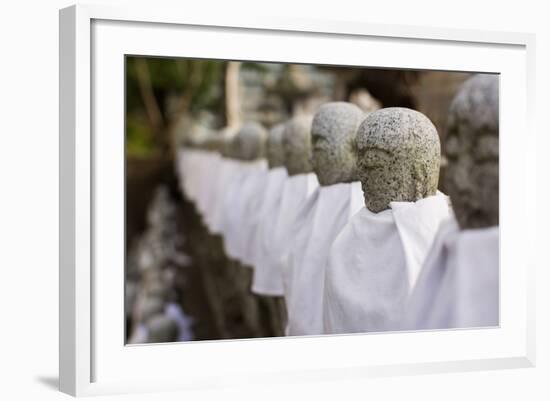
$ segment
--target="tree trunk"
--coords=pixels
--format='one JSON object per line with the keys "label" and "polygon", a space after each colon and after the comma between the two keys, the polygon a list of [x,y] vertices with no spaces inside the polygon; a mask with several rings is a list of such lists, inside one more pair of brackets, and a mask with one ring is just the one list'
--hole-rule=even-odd
{"label": "tree trunk", "polygon": [[234,62],[232,61],[227,63],[225,78],[225,97],[226,119],[226,125],[229,127],[234,128],[238,127],[241,123],[239,84],[239,74],[241,62]]}

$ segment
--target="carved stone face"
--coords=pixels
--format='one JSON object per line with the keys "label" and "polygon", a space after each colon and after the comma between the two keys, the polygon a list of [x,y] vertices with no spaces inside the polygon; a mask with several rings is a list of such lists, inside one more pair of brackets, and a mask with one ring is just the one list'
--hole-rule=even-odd
{"label": "carved stone face", "polygon": [[267,131],[259,124],[254,122],[250,122],[244,124],[237,134],[232,143],[233,153],[236,158],[248,161],[256,160],[265,156],[265,152],[267,137]]}
{"label": "carved stone face", "polygon": [[356,159],[355,138],[357,129],[366,115],[358,107],[350,103],[340,102],[325,103],[319,108],[313,119],[311,131],[312,147],[312,164],[319,181],[320,185],[326,186],[344,182],[352,182],[357,180],[356,169]]}
{"label": "carved stone face", "polygon": [[303,174],[312,172],[311,157],[311,132],[312,116],[296,116],[286,123],[283,138],[283,145],[285,157],[285,163],[289,176]]}
{"label": "carved stone face", "polygon": [[273,168],[283,166],[285,161],[283,146],[283,136],[285,127],[284,124],[278,124],[272,128],[269,132],[267,144],[267,156],[269,168]]}
{"label": "carved stone face", "polygon": [[450,106],[446,147],[446,156],[448,160],[448,165],[445,180],[457,220],[461,228],[479,228],[499,225],[499,81],[497,75],[476,75],[465,82],[460,89]]}
{"label": "carved stone face", "polygon": [[388,208],[391,201],[405,201],[412,202],[436,194],[440,164],[440,142],[436,129],[429,119],[421,113],[407,108],[385,108],[372,113],[363,121],[358,129],[356,138],[358,154],[358,177],[361,182],[365,198],[365,205],[371,211],[377,213]]}

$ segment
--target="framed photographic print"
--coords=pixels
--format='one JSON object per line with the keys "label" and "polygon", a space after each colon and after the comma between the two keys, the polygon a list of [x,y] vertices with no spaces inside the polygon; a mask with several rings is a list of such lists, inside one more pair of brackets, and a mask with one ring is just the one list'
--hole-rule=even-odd
{"label": "framed photographic print", "polygon": [[535,137],[531,125],[534,96],[534,39],[533,35],[323,21],[244,17],[240,19],[178,11],[81,5],[60,10],[60,390],[73,395],[84,395],[205,388],[237,385],[534,366],[534,208],[530,199],[535,185]]}

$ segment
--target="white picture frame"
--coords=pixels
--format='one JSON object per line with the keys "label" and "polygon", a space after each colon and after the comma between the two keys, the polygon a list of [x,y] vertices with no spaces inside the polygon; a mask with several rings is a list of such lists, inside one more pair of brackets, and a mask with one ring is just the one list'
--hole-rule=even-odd
{"label": "white picture frame", "polygon": [[[532,128],[534,105],[534,35],[526,34],[370,24],[366,23],[266,18],[256,16],[230,17],[197,14],[190,10],[80,5],[60,10],[60,390],[73,395],[86,395],[205,388],[222,386],[457,371],[535,366],[534,310],[535,210],[530,201],[535,183],[535,134]],[[133,54],[299,62],[488,72],[501,73],[500,113],[501,117],[501,322],[500,328],[411,333],[395,333],[181,343],[126,347],[121,335],[123,304],[123,180],[123,68],[123,54]]]}

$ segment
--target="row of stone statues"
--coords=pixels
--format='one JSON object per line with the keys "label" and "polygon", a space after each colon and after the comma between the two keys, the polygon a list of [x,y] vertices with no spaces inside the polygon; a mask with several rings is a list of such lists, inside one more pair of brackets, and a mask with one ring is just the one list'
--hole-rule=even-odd
{"label": "row of stone statues", "polygon": [[314,116],[299,116],[268,131],[257,123],[247,123],[233,135],[226,131],[213,135],[200,143],[182,148],[177,160],[183,194],[194,203],[209,231],[222,236],[225,252],[232,259],[254,270],[250,291],[265,296],[284,297],[287,316],[286,335],[299,335],[490,326],[498,326],[499,306],[498,262],[499,258],[498,206],[498,76],[477,74],[463,84],[450,106],[445,151],[447,161],[445,181],[449,197],[438,191],[441,157],[440,139],[434,125],[421,113],[407,108],[384,108],[366,115],[353,104],[341,102],[328,103],[320,107]]}

